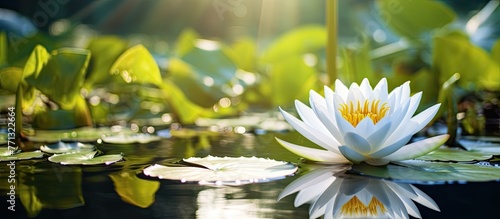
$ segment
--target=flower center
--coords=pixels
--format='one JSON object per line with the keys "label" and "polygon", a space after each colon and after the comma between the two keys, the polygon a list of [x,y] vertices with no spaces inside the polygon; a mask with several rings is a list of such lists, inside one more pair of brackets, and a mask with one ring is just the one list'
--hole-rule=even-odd
{"label": "flower center", "polygon": [[365,206],[355,195],[354,197],[344,204],[341,209],[341,214],[347,216],[359,216],[363,217],[374,216],[382,214],[386,212],[388,212],[387,211],[383,204],[374,196],[372,198],[368,206]]}
{"label": "flower center", "polygon": [[366,117],[369,117],[375,124],[383,118],[389,110],[390,108],[387,103],[382,104],[379,108],[379,100],[372,100],[374,101],[365,100],[363,104],[358,100],[356,105],[351,101],[347,104],[341,104],[339,110],[343,117],[348,121],[355,127],[356,127],[358,123]]}

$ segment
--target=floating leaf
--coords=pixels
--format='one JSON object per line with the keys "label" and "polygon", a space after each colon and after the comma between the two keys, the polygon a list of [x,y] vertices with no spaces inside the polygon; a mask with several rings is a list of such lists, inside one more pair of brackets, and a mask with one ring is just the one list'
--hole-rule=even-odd
{"label": "floating leaf", "polygon": [[484,152],[466,151],[461,149],[455,148],[441,147],[423,156],[421,156],[414,159],[420,160],[439,161],[455,161],[459,162],[470,161],[478,161],[490,159],[492,157],[491,154],[483,153]]}
{"label": "floating leaf", "polygon": [[375,166],[364,164],[354,165],[352,170],[363,175],[385,178],[396,180],[406,181],[420,183],[442,183],[450,181],[466,181],[477,182],[497,180],[500,179],[500,168],[492,166],[488,166],[475,164],[449,163],[411,160],[397,162],[397,165],[390,164],[385,166]]}
{"label": "floating leaf", "polygon": [[[94,128],[86,127],[81,128],[64,130],[27,130],[24,134],[29,141],[36,142],[50,142],[67,141],[90,142],[94,142],[102,137],[100,135],[108,135],[115,134],[119,131],[113,131],[113,129],[109,127]],[[121,130],[120,128],[119,132],[126,133],[135,133],[130,130]]]}
{"label": "floating leaf", "polygon": [[144,174],[153,177],[157,177],[161,179],[178,180],[182,182],[197,182],[200,184],[223,185],[237,185],[260,182],[265,182],[270,180],[282,178],[297,172],[297,166],[285,162],[262,158],[252,157],[218,157],[209,156],[202,158],[194,158],[182,159],[187,166],[176,167],[166,166],[156,164],[148,167],[143,170]]}
{"label": "floating leaf", "polygon": [[67,154],[55,154],[48,158],[49,161],[56,163],[60,163],[64,165],[91,165],[104,164],[108,165],[119,161],[123,159],[122,154],[110,155],[94,156],[97,154],[97,150],[92,152],[69,153]]}
{"label": "floating leaf", "polygon": [[9,149],[7,148],[1,148],[0,151],[0,161],[11,161],[22,160],[26,160],[34,158],[42,158],[44,154],[44,153],[38,150],[37,151],[25,152],[20,152],[16,151],[16,152],[9,151]]}
{"label": "floating leaf", "polygon": [[146,134],[142,133],[134,134],[127,134],[119,133],[121,134],[111,135],[104,135],[100,138],[102,138],[103,142],[107,143],[116,144],[129,144],[138,143],[143,144],[155,141],[157,141],[161,140],[161,137],[154,135]]}
{"label": "floating leaf", "polygon": [[63,153],[86,152],[95,151],[96,149],[97,148],[93,145],[89,144],[83,144],[79,142],[64,142],[60,141],[58,142],[53,144],[45,145],[40,146],[40,150],[47,153],[58,154]]}
{"label": "floating leaf", "polygon": [[492,155],[500,155],[500,143],[495,143],[486,141],[478,140],[473,140],[461,139],[457,141],[465,148],[470,151],[476,152],[479,153],[484,153]]}

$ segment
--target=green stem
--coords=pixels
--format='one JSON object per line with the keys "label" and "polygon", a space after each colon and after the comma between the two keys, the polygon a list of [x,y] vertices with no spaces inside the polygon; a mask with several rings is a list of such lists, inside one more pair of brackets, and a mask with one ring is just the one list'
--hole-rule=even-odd
{"label": "green stem", "polygon": [[326,22],[327,26],[327,47],[326,52],[327,66],[328,84],[332,86],[337,78],[337,35],[338,29],[337,14],[337,10],[338,4],[337,0],[326,0],[326,8],[327,18]]}

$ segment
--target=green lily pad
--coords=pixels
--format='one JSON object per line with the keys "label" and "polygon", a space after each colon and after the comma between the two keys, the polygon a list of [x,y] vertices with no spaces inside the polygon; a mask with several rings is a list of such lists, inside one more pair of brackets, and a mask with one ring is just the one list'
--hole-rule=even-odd
{"label": "green lily pad", "polygon": [[459,162],[470,161],[478,161],[490,159],[493,156],[490,154],[478,151],[466,151],[461,149],[455,148],[442,147],[435,150],[423,156],[418,157],[414,159],[420,160],[437,161],[455,161]]}
{"label": "green lily pad", "polygon": [[353,165],[352,171],[365,175],[402,181],[408,181],[414,183],[424,183],[428,184],[458,181],[465,181],[476,182],[491,181],[500,179],[500,168],[498,167],[475,164],[452,163],[440,162],[434,162],[414,160],[403,161],[397,162],[398,165],[391,164],[384,166],[373,166],[366,164]]}
{"label": "green lily pad", "polygon": [[124,130],[114,131],[113,128],[108,127],[96,128],[85,127],[81,128],[66,130],[29,130],[25,132],[26,137],[29,141],[38,142],[50,142],[67,141],[90,142],[94,142],[99,139],[100,139],[102,135],[109,135],[119,133],[135,133],[130,130]]}
{"label": "green lily pad", "polygon": [[23,152],[16,151],[14,153],[7,148],[1,148],[0,151],[0,161],[9,161],[26,160],[34,158],[42,158],[44,154],[44,153],[38,150],[37,151]]}
{"label": "green lily pad", "polygon": [[93,145],[89,144],[83,144],[79,142],[63,142],[61,141],[56,143],[47,145],[41,145],[40,150],[47,153],[56,154],[64,153],[87,152],[95,151],[96,149],[97,148]]}
{"label": "green lily pad", "polygon": [[198,182],[199,184],[218,185],[239,185],[251,183],[264,182],[272,180],[279,179],[296,172],[298,167],[290,163],[269,159],[253,157],[218,157],[208,156],[203,158],[189,158],[182,161],[187,166],[167,166],[155,164],[144,169],[143,172],[146,176],[157,177],[161,179],[176,180],[183,182]]}
{"label": "green lily pad", "polygon": [[500,143],[495,143],[487,141],[462,139],[458,141],[461,145],[467,149],[467,150],[477,152],[484,153],[492,155],[500,155]]}
{"label": "green lily pad", "polygon": [[142,133],[134,134],[127,134],[119,133],[121,134],[111,135],[104,135],[100,138],[106,143],[117,144],[129,144],[138,143],[143,144],[155,141],[157,141],[161,140],[161,137],[154,135],[146,134]]}
{"label": "green lily pad", "polygon": [[97,150],[92,152],[71,153],[67,154],[55,154],[48,158],[48,160],[55,163],[59,163],[65,165],[91,165],[104,164],[108,165],[119,161],[123,159],[123,155],[120,154],[110,155],[94,156],[97,154]]}

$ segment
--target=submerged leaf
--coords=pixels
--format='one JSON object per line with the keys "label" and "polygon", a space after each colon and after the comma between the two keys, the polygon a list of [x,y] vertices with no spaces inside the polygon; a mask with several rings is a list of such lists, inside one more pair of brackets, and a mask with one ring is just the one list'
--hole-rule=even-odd
{"label": "submerged leaf", "polygon": [[264,182],[275,179],[279,179],[297,172],[297,166],[291,164],[286,162],[277,161],[269,159],[253,157],[217,157],[210,156],[202,158],[194,158],[182,159],[187,166],[179,167],[173,167],[160,165],[156,164],[148,167],[143,170],[144,174],[153,177],[157,177],[161,179],[178,180],[182,182],[197,182],[200,184],[225,185],[238,185],[251,183]]}

